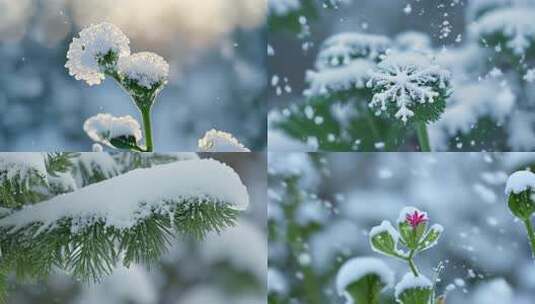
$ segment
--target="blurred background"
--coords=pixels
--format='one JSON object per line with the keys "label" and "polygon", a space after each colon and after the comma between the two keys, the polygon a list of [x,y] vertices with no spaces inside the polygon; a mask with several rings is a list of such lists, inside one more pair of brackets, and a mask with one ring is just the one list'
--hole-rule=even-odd
{"label": "blurred background", "polygon": [[[268,162],[269,172],[268,210],[269,250],[268,290],[271,304],[300,303],[346,303],[337,293],[334,282],[339,267],[350,257],[373,256],[387,263],[396,273],[396,283],[408,270],[407,265],[371,251],[368,239],[370,229],[385,220],[395,222],[403,206],[414,206],[428,212],[429,224],[438,223],[444,226],[444,233],[437,246],[419,255],[415,260],[427,277],[433,277],[433,268],[442,263],[444,267],[437,290],[447,293],[447,304],[529,304],[535,299],[535,264],[531,255],[524,225],[514,218],[507,207],[504,192],[506,180],[509,174],[520,169],[535,167],[535,153],[433,153],[346,153],[308,154],[270,153]],[[381,303],[393,303],[393,289],[386,291],[389,300]],[[292,183],[297,183],[297,191],[292,192]]]}
{"label": "blurred background", "polygon": [[62,304],[94,304],[99,303],[122,304],[198,304],[202,303],[219,304],[263,304],[266,300],[267,245],[266,224],[266,155],[262,153],[244,153],[239,155],[230,153],[202,154],[203,158],[215,158],[232,167],[238,174],[248,189],[250,197],[250,206],[241,216],[237,226],[222,231],[220,235],[210,234],[202,243],[178,238],[175,244],[159,263],[149,269],[139,264],[129,269],[123,268],[115,269],[114,273],[100,284],[88,286],[81,285],[66,274],[55,272],[47,281],[21,285],[12,282],[9,293],[8,303],[19,304],[39,303]]}
{"label": "blurred background", "polygon": [[266,80],[264,71],[266,46],[265,31],[266,0],[157,0],[148,2],[140,0],[17,0],[0,0],[0,151],[91,151],[91,142],[83,132],[82,125],[85,119],[100,112],[108,112],[118,116],[128,115],[139,116],[128,96],[112,81],[105,81],[102,85],[91,87],[69,76],[64,66],[69,43],[82,28],[92,23],[107,21],[115,24],[130,38],[132,51],[150,51],[158,53],[170,63],[170,80],[154,108],[153,119],[155,144],[158,151],[196,151],[197,139],[210,129],[214,128],[231,133],[252,150],[265,149],[266,131],[264,97]]}

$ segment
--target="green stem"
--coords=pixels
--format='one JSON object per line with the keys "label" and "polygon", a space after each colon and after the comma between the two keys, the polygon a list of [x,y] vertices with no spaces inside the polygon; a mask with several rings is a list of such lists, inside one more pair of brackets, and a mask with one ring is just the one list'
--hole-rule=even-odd
{"label": "green stem", "polygon": [[431,151],[427,129],[425,122],[417,122],[416,125],[416,130],[421,152],[431,152]]}
{"label": "green stem", "polygon": [[524,222],[528,235],[529,240],[532,251],[532,255],[535,259],[535,233],[533,229],[533,226],[530,219],[525,219]]}
{"label": "green stem", "polygon": [[145,152],[152,152],[153,150],[152,134],[151,119],[151,112],[150,107],[144,107],[140,109],[142,115],[144,132],[146,148],[145,147]]}
{"label": "green stem", "polygon": [[413,260],[413,259],[415,252],[414,250],[411,250],[407,259],[410,268],[415,277],[417,277],[419,276],[419,272],[417,267]]}

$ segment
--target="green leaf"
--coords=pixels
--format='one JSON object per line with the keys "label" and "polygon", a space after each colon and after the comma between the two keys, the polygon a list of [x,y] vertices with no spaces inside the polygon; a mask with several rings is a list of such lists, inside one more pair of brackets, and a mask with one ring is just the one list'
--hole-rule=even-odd
{"label": "green leaf", "polygon": [[433,291],[432,287],[426,287],[424,288],[419,287],[413,288],[406,289],[398,296],[397,301],[401,304],[431,304],[433,297]]}
{"label": "green leaf", "polygon": [[379,276],[376,274],[368,274],[358,281],[348,286],[346,290],[348,295],[353,299],[353,303],[364,304],[379,304],[382,289],[386,286]]}
{"label": "green leaf", "polygon": [[424,251],[434,246],[438,241],[443,231],[443,227],[441,225],[435,224],[426,232],[425,236],[421,239],[417,249],[420,252]]}
{"label": "green leaf", "polygon": [[529,220],[535,211],[535,203],[532,199],[533,192],[532,194],[531,188],[526,190],[518,193],[511,192],[508,199],[508,206],[511,211],[515,216],[524,221]]}
{"label": "green leaf", "polygon": [[370,232],[370,244],[373,250],[377,252],[385,255],[399,258],[403,258],[404,254],[397,248],[399,239],[399,234],[394,228],[389,221],[383,221],[381,225],[372,228]]}
{"label": "green leaf", "polygon": [[417,249],[426,230],[427,226],[426,222],[421,223],[414,228],[410,224],[406,222],[398,222],[398,228],[403,244],[407,246],[410,250],[415,250]]}

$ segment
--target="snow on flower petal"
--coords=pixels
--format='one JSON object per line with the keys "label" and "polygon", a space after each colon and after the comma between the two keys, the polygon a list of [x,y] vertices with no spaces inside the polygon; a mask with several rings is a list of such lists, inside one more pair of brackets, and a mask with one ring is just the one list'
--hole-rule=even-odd
{"label": "snow on flower petal", "polygon": [[119,73],[128,80],[132,81],[138,85],[147,89],[152,89],[167,82],[169,71],[169,64],[160,56],[151,52],[138,52],[140,53],[135,53],[129,56],[119,58],[119,61],[117,65]]}
{"label": "snow on flower petal", "polygon": [[[370,106],[377,110],[377,113],[386,112],[389,108],[394,110],[394,117],[401,120],[405,123],[416,114],[420,105],[431,104],[449,94],[449,83],[450,75],[449,71],[443,69],[431,58],[427,55],[415,52],[408,52],[406,53],[393,53],[385,56],[383,60],[377,65],[376,69],[370,72],[370,79],[367,85],[375,91]],[[426,120],[436,120],[439,118],[432,114],[431,117],[426,117]]]}
{"label": "snow on flower petal", "polygon": [[198,144],[200,151],[205,152],[249,152],[251,151],[238,141],[232,134],[213,129],[207,132],[206,132],[203,138],[199,139]]}
{"label": "snow on flower petal", "polygon": [[131,116],[115,117],[110,114],[105,113],[101,113],[86,120],[84,124],[84,130],[92,140],[113,147],[110,143],[110,140],[120,137],[133,137],[137,143],[142,137],[142,135],[139,123]]}
{"label": "snow on flower petal", "polygon": [[84,80],[90,85],[100,84],[105,77],[105,69],[109,68],[113,69],[117,59],[130,54],[129,40],[121,30],[111,23],[104,22],[97,24],[91,25],[81,31],[78,38],[74,38],[69,47],[67,54],[67,60],[65,67],[69,69],[69,74],[79,80]]}

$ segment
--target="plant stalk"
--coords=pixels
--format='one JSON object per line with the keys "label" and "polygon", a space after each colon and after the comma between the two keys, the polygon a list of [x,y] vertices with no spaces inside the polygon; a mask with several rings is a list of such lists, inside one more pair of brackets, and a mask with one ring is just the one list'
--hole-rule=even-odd
{"label": "plant stalk", "polygon": [[416,128],[418,140],[420,147],[421,152],[431,152],[428,133],[427,128],[425,122],[417,122],[416,124]]}
{"label": "plant stalk", "polygon": [[535,232],[534,232],[532,223],[530,219],[525,219],[524,222],[528,235],[529,240],[531,249],[532,251],[532,257],[535,258]]}
{"label": "plant stalk", "polygon": [[142,116],[144,132],[146,148],[145,147],[145,152],[152,152],[153,150],[152,132],[151,121],[151,111],[150,107],[144,107],[140,109]]}
{"label": "plant stalk", "polygon": [[419,276],[419,272],[417,267],[413,260],[413,259],[415,252],[414,250],[411,250],[407,259],[410,268],[415,277],[417,277]]}

